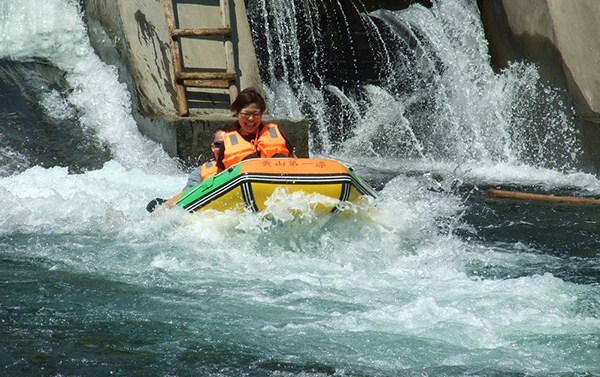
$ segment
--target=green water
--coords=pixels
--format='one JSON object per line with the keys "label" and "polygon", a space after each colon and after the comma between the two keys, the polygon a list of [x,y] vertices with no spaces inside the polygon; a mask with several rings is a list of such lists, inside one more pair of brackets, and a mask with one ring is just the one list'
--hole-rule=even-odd
{"label": "green water", "polygon": [[[295,376],[396,376],[400,375],[485,376],[588,376],[600,374],[599,261],[594,231],[597,226],[597,208],[490,200],[481,191],[472,194],[429,191],[421,178],[399,177],[386,184],[378,201],[356,208],[352,214],[324,219],[312,214],[291,220],[254,214],[162,212],[152,217],[133,207],[118,208],[116,196],[108,205],[91,202],[95,210],[80,214],[68,198],[51,197],[53,208],[39,204],[29,219],[17,208],[3,222],[0,240],[2,302],[0,308],[3,375]],[[97,179],[104,180],[115,173],[106,167]],[[51,181],[47,170],[37,172]],[[100,188],[80,188],[91,193]],[[18,204],[36,203],[30,198]]]}

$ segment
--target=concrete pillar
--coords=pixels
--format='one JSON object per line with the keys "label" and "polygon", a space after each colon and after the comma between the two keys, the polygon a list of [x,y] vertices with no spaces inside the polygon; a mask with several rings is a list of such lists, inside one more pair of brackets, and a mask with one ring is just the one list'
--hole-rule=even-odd
{"label": "concrete pillar", "polygon": [[592,170],[600,169],[600,85],[600,77],[597,72],[600,61],[600,23],[596,22],[600,14],[600,0],[578,0],[574,1],[558,0],[478,0],[493,62],[497,68],[505,68],[510,61],[526,60],[536,63],[540,69],[541,78],[548,81],[554,86],[564,89],[566,94],[565,103],[573,105],[581,132],[584,151],[584,163]]}

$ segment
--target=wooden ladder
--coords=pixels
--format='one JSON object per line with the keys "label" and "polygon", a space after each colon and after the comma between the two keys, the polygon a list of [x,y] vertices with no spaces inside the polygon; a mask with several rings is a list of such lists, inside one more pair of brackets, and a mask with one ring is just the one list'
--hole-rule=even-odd
{"label": "wooden ladder", "polygon": [[[233,53],[231,18],[229,10],[229,0],[219,0],[219,5],[221,9],[221,28],[178,28],[178,23],[175,18],[174,5],[179,0],[166,0],[166,16],[171,39],[171,48],[176,85],[177,101],[177,109],[180,116],[189,116],[189,110],[187,92],[187,87],[229,90],[230,104],[234,100],[238,93],[236,68]],[[204,37],[223,37],[225,60],[226,65],[225,70],[209,71],[185,68],[183,60],[181,38],[202,38]]]}

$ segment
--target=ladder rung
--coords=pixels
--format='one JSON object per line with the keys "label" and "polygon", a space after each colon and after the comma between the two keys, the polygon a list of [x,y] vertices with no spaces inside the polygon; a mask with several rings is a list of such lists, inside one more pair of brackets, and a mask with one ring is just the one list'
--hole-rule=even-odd
{"label": "ladder rung", "polygon": [[183,29],[174,29],[171,34],[173,38],[180,37],[195,37],[212,36],[216,36],[231,37],[232,33],[232,28],[185,28]]}
{"label": "ladder rung", "polygon": [[187,87],[209,88],[222,89],[229,89],[231,84],[229,80],[216,80],[212,81],[200,80],[184,80],[183,85]]}
{"label": "ladder rung", "polygon": [[177,75],[177,79],[182,80],[229,80],[231,81],[236,80],[237,76],[235,73],[231,72],[178,72]]}

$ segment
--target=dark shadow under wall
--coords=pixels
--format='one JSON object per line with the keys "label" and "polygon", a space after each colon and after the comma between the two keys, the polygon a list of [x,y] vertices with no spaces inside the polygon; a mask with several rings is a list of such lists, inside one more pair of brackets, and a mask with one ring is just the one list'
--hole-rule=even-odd
{"label": "dark shadow under wall", "polygon": [[564,75],[561,54],[550,40],[542,36],[528,34],[514,35],[510,29],[508,18],[504,9],[499,1],[491,0],[478,0],[479,7],[486,37],[488,41],[492,67],[497,71],[506,68],[510,62],[519,61],[524,61],[535,63],[539,68],[540,75],[543,80],[558,88],[567,89],[567,82]]}
{"label": "dark shadow under wall", "polygon": [[367,11],[371,11],[379,9],[398,10],[404,9],[408,7],[413,4],[420,4],[428,8],[432,8],[432,1],[428,0],[362,0],[362,2]]}

